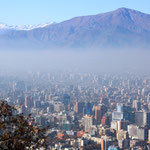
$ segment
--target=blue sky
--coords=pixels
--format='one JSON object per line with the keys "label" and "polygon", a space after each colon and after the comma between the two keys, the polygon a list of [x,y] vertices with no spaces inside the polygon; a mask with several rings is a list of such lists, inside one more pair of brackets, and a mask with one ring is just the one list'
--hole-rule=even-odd
{"label": "blue sky", "polygon": [[90,15],[95,14],[111,11],[121,7],[125,7],[138,10],[150,14],[150,0],[0,0],[0,21],[1,23],[5,23],[11,25],[30,25],[28,24],[36,25],[41,23],[52,22],[60,22],[64,20],[69,19],[76,16]]}

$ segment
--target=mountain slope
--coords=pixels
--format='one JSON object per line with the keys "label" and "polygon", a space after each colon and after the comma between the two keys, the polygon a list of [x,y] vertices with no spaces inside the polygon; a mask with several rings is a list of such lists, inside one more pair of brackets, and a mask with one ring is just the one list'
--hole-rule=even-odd
{"label": "mountain slope", "polygon": [[120,48],[124,47],[137,48],[150,48],[149,41],[150,43],[150,15],[146,14],[133,10],[125,8],[121,8],[114,11],[102,14],[88,16],[78,17],[56,24],[55,24],[41,28],[37,28],[32,30],[26,31],[12,31],[6,34],[0,35],[0,44],[9,43],[11,46],[14,45],[17,47],[17,45],[29,45],[48,48],[49,47],[62,47],[91,48]]}

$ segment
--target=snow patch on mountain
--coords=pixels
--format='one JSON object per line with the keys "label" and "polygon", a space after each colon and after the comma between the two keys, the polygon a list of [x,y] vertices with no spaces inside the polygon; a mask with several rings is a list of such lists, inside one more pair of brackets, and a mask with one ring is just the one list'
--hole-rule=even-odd
{"label": "snow patch on mountain", "polygon": [[14,30],[26,30],[27,31],[32,30],[38,28],[43,28],[50,25],[51,25],[56,23],[48,23],[36,25],[26,25],[20,26],[22,25],[17,26],[19,25],[14,26],[5,24],[4,23],[0,23],[0,32],[6,32]]}

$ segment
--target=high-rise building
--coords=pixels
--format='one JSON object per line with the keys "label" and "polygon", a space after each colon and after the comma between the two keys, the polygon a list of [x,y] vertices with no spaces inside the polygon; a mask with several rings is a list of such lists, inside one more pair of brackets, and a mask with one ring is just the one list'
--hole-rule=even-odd
{"label": "high-rise building", "polygon": [[112,113],[112,121],[118,121],[125,120],[134,121],[132,120],[132,116],[131,107],[127,106],[126,106],[123,104],[118,103],[117,106],[117,111]]}
{"label": "high-rise building", "polygon": [[150,125],[150,112],[144,112],[140,111],[142,112],[135,112],[135,124],[139,126],[143,126]]}
{"label": "high-rise building", "polygon": [[92,115],[92,109],[93,105],[92,104],[88,102],[87,104],[86,102],[86,114],[88,115]]}
{"label": "high-rise building", "polygon": [[150,143],[150,128],[148,131],[148,140]]}
{"label": "high-rise building", "polygon": [[141,102],[137,101],[139,100],[134,100],[132,105],[133,109],[134,107],[136,111],[139,111],[141,108]]}
{"label": "high-rise building", "polygon": [[106,115],[104,115],[101,120],[101,124],[106,125],[108,125],[109,127],[110,123],[110,116]]}
{"label": "high-rise building", "polygon": [[147,102],[150,103],[150,92],[147,96]]}
{"label": "high-rise building", "polygon": [[127,125],[128,127],[129,122],[125,120],[121,120],[123,121],[112,121],[111,124],[111,128],[117,130],[115,131],[119,130],[123,130],[121,129],[126,130],[127,130]]}
{"label": "high-rise building", "polygon": [[122,130],[121,129],[122,124],[121,121],[118,121],[118,130]]}
{"label": "high-rise building", "polygon": [[143,140],[143,141],[147,140],[148,136],[148,129],[145,127],[140,127],[136,125],[130,124],[132,125],[128,125],[128,129],[129,137],[133,139]]}
{"label": "high-rise building", "polygon": [[124,104],[117,103],[117,112],[124,112]]}
{"label": "high-rise building", "polygon": [[130,143],[128,139],[123,139],[118,141],[118,146],[122,149],[129,149],[130,147],[129,143]]}
{"label": "high-rise building", "polygon": [[107,111],[107,107],[105,105],[101,104],[95,107],[95,119],[99,125],[101,122],[101,120],[103,116]]}
{"label": "high-rise building", "polygon": [[118,121],[111,121],[111,128],[116,130],[117,132],[118,128]]}
{"label": "high-rise building", "polygon": [[79,114],[84,114],[85,108],[84,107],[84,103],[82,102],[76,102],[75,107],[75,112]]}
{"label": "high-rise building", "polygon": [[68,111],[70,109],[69,106],[70,100],[70,96],[68,94],[64,94],[63,99],[62,97],[62,102],[64,105],[66,111]]}
{"label": "high-rise building", "polygon": [[106,138],[102,139],[101,140],[101,150],[108,150],[108,147],[112,145],[113,143],[113,141]]}
{"label": "high-rise building", "polygon": [[30,96],[28,97],[26,97],[26,104],[27,106],[26,107],[30,108],[34,107],[34,99]]}
{"label": "high-rise building", "polygon": [[91,128],[94,123],[94,122],[93,118],[94,120],[93,116],[87,115],[85,115],[82,120],[83,120],[83,124],[85,128],[85,132],[89,132]]}
{"label": "high-rise building", "polygon": [[27,96],[25,96],[25,106],[27,109]]}

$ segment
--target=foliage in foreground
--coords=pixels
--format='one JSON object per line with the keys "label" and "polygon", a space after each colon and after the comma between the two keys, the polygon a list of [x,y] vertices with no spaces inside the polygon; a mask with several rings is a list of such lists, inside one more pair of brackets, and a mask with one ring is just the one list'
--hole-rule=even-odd
{"label": "foliage in foreground", "polygon": [[46,137],[45,135],[46,129],[41,129],[35,124],[34,119],[30,116],[32,115],[25,116],[22,114],[17,114],[16,111],[15,106],[10,106],[7,102],[3,101],[0,100],[0,150],[23,150],[30,149],[28,150],[37,149],[43,148],[46,149]]}

